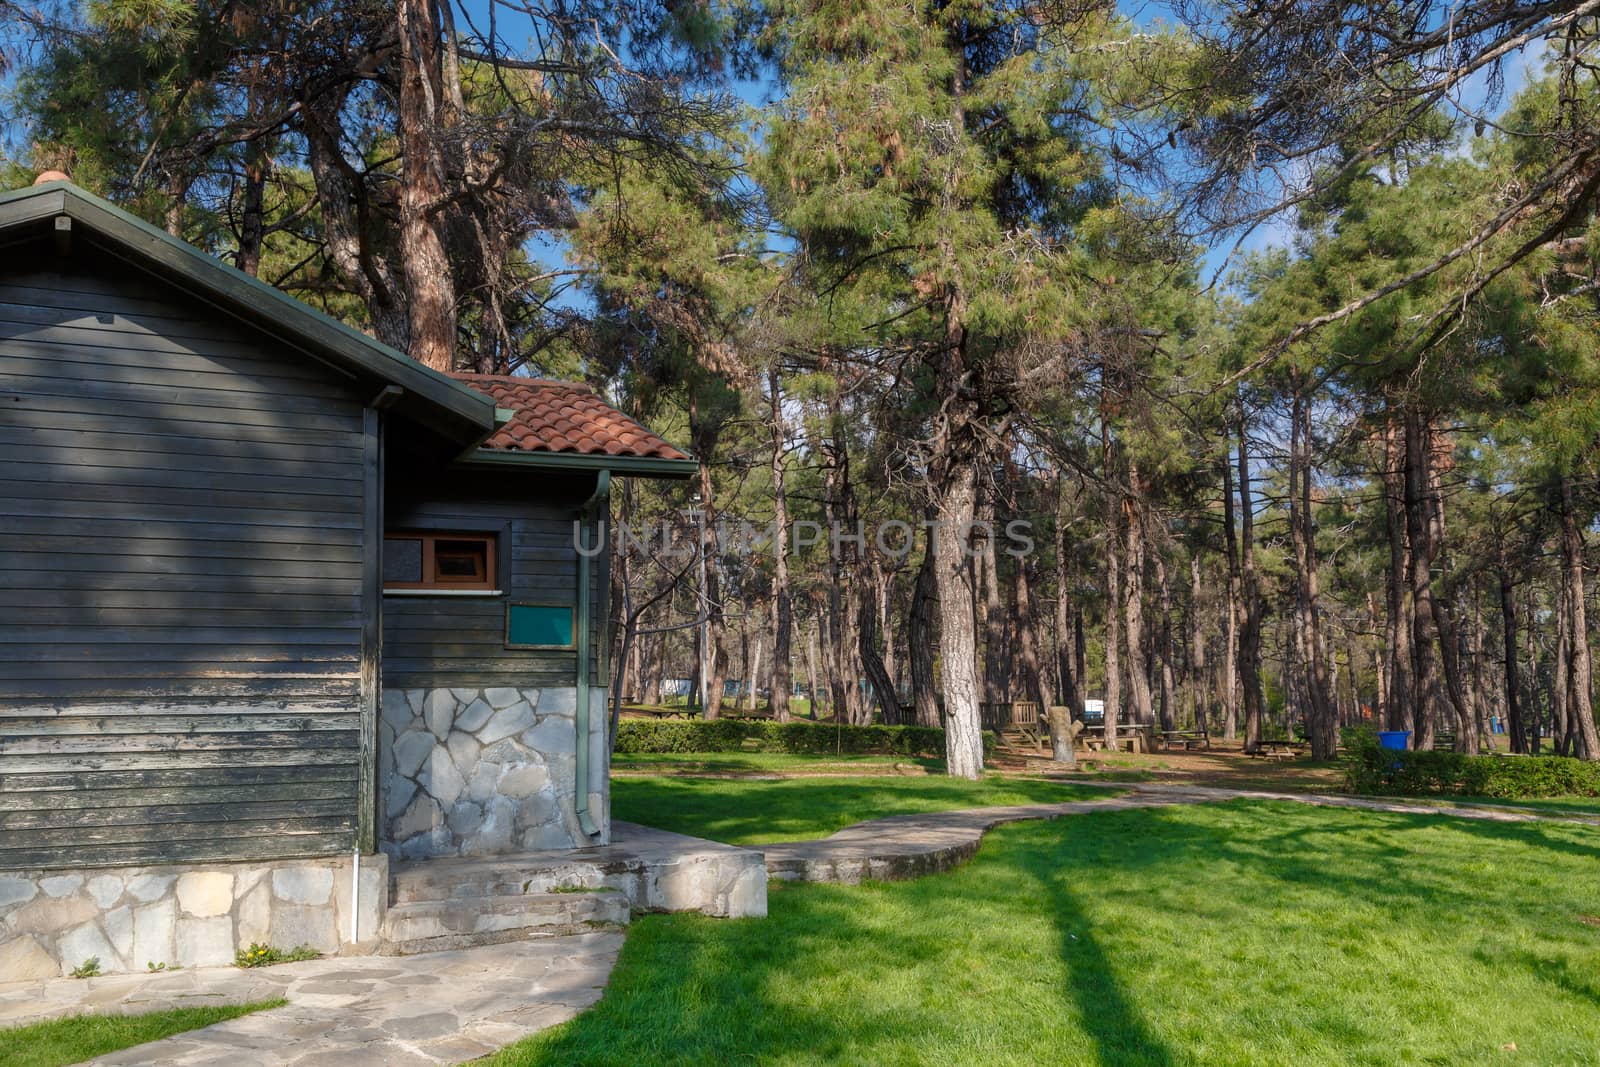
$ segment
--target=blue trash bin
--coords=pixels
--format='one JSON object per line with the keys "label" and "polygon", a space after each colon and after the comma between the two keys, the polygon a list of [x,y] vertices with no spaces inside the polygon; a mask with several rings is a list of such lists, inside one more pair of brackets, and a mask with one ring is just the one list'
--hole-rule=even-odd
{"label": "blue trash bin", "polygon": [[1380,731],[1377,735],[1381,747],[1389,749],[1403,751],[1409,749],[1409,739],[1412,731]]}

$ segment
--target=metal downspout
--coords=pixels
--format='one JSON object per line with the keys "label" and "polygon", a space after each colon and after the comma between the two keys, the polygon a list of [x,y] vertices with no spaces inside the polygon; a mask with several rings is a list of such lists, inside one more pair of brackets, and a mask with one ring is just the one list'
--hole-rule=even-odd
{"label": "metal downspout", "polygon": [[591,623],[591,557],[604,549],[603,543],[590,548],[588,530],[601,504],[609,500],[610,470],[600,470],[595,490],[580,508],[580,520],[577,528],[578,574],[577,632],[575,636],[577,669],[575,724],[576,734],[575,757],[575,813],[581,829],[591,838],[601,832],[589,809],[591,778],[590,762],[592,749],[590,696],[592,660]]}

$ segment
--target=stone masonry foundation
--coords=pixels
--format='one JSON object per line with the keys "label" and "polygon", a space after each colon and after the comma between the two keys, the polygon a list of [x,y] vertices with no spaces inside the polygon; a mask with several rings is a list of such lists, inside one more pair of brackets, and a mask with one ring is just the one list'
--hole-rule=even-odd
{"label": "stone masonry foundation", "polygon": [[379,731],[380,847],[394,858],[413,859],[444,856],[485,856],[510,852],[583,847],[608,842],[607,791],[592,784],[607,781],[603,692],[595,692],[591,703],[589,808],[601,835],[590,839],[581,829],[576,812],[576,687],[521,688],[491,687],[384,690]]}
{"label": "stone masonry foundation", "polygon": [[[350,942],[352,857],[116,868],[75,871],[45,870],[0,872],[0,982],[64,976],[93,957],[102,973],[141,972],[164,965],[168,968],[232,964],[237,951],[255,942],[286,950],[306,945],[323,952],[336,952]],[[368,941],[379,934],[388,901],[388,857],[362,856],[358,898],[357,941]]]}

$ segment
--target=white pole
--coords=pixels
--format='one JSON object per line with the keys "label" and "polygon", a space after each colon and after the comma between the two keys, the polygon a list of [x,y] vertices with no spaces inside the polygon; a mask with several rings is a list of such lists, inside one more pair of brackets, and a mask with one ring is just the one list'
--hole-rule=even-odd
{"label": "white pole", "polygon": [[358,908],[359,900],[360,854],[359,848],[355,848],[353,852],[350,931],[350,943],[355,944],[359,939],[359,915]]}

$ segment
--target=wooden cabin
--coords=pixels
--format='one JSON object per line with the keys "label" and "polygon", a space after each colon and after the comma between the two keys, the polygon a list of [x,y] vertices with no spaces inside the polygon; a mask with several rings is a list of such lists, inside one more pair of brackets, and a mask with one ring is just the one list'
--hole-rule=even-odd
{"label": "wooden cabin", "polygon": [[0,195],[0,981],[62,972],[95,955],[104,971],[225,961],[250,941],[330,947],[371,936],[390,860],[586,847],[609,840],[605,713],[608,493],[612,476],[686,478],[694,462],[580,384],[436,373],[63,181]]}

